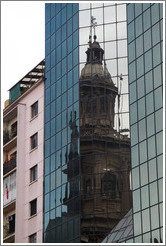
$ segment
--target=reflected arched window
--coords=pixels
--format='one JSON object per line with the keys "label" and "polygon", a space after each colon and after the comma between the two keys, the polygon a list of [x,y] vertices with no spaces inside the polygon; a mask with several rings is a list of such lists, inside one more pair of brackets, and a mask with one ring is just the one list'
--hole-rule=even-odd
{"label": "reflected arched window", "polygon": [[112,172],[108,172],[106,173],[105,173],[101,181],[101,187],[102,195],[104,195],[108,196],[113,199],[117,198],[116,197],[116,175],[111,173]]}

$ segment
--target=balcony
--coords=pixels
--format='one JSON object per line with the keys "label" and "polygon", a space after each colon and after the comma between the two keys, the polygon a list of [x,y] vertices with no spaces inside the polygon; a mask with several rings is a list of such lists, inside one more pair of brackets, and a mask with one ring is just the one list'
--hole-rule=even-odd
{"label": "balcony", "polygon": [[4,242],[7,243],[7,242],[10,243],[14,242],[15,230],[15,214],[12,215],[7,217],[8,218],[4,226],[3,225],[3,230]]}
{"label": "balcony", "polygon": [[16,162],[16,156],[14,157],[10,160],[7,162],[3,164],[3,175],[5,175],[11,171],[16,168],[17,163]]}
{"label": "balcony", "polygon": [[16,146],[17,142],[17,129],[13,129],[10,131],[5,130],[3,133],[3,145],[4,151],[8,151],[12,149],[12,148]]}

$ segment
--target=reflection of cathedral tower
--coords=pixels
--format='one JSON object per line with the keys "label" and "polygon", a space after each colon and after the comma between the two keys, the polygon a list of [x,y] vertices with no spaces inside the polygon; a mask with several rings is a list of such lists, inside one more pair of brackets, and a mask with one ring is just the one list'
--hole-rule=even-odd
{"label": "reflection of cathedral tower", "polygon": [[81,171],[81,242],[101,242],[102,240],[107,234],[128,211],[131,207],[131,199],[129,179],[130,163],[130,143],[129,139],[122,136],[114,129],[114,120],[115,114],[114,110],[115,106],[115,99],[118,94],[118,89],[114,84],[106,67],[106,64],[102,65],[104,51],[96,40],[96,36],[94,34],[94,43],[89,42],[89,47],[86,52],[87,56],[87,61],[81,72],[80,79],[80,149]]}

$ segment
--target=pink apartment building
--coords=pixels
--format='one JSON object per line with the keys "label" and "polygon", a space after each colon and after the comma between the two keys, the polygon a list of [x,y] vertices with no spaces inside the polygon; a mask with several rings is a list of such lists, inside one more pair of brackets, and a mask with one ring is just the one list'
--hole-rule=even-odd
{"label": "pink apartment building", "polygon": [[40,63],[13,87],[9,91],[9,105],[6,106],[3,112],[3,125],[4,129],[3,140],[3,199],[3,243],[42,243],[43,227],[43,173],[44,167],[43,163],[44,139],[44,72],[45,64],[44,60]]}

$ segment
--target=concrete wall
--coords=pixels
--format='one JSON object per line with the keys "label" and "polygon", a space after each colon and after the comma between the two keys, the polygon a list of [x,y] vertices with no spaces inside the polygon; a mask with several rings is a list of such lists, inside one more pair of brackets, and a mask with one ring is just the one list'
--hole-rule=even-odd
{"label": "concrete wall", "polygon": [[[19,102],[18,109],[18,129],[17,152],[17,158],[18,162],[17,167],[17,178],[16,209],[16,232],[15,243],[29,243],[29,236],[34,233],[37,233],[37,243],[42,243],[43,223],[43,160],[43,156],[44,126],[44,83],[42,82],[36,87],[25,97]],[[30,169],[37,164],[38,166],[38,180],[30,184]],[[30,144],[30,137],[38,131],[38,147],[31,151]],[[37,197],[37,213],[34,217],[30,217],[30,202]],[[38,116],[32,119],[31,118],[31,106],[34,102],[38,101]]]}

